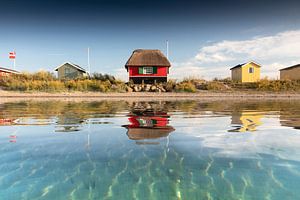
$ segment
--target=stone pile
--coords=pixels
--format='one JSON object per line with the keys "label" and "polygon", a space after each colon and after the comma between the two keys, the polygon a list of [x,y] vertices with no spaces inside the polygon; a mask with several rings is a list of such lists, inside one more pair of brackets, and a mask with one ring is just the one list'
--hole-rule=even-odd
{"label": "stone pile", "polygon": [[129,86],[128,84],[126,88],[127,92],[165,92],[167,91],[166,86],[159,84],[130,84]]}

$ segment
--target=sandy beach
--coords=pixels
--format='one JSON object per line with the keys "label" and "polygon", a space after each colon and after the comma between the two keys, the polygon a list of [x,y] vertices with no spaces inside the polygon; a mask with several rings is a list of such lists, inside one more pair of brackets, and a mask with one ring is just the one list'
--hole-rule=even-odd
{"label": "sandy beach", "polygon": [[183,99],[192,100],[200,99],[211,100],[244,100],[255,99],[259,100],[261,99],[268,100],[266,99],[275,100],[296,100],[300,99],[300,93],[288,93],[254,92],[216,92],[206,91],[194,93],[146,93],[142,92],[136,93],[107,93],[85,92],[66,92],[56,93],[34,92],[22,92],[0,91],[0,102],[6,101],[21,100],[47,100],[51,99],[70,100],[114,100],[112,99],[119,100],[125,99],[138,100],[185,100]]}

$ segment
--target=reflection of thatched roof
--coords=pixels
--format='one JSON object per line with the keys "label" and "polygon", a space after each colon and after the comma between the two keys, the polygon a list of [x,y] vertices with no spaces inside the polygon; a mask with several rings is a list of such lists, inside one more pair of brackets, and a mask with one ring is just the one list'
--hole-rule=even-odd
{"label": "reflection of thatched roof", "polygon": [[151,139],[155,139],[163,137],[167,137],[170,133],[174,131],[174,129],[173,127],[159,128],[133,128],[125,127],[128,129],[127,134],[129,138],[129,139],[136,140]]}
{"label": "reflection of thatched roof", "polygon": [[138,49],[133,52],[131,56],[128,60],[125,66],[125,68],[128,68],[128,66],[159,66],[170,67],[171,65],[167,58],[164,55],[160,50],[152,50]]}

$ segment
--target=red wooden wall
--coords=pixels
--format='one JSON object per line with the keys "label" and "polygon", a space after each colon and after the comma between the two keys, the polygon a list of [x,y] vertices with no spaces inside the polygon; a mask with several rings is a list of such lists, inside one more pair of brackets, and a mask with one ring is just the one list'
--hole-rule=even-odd
{"label": "red wooden wall", "polygon": [[3,71],[0,70],[0,77],[6,77],[10,75],[10,73]]}
{"label": "red wooden wall", "polygon": [[131,66],[133,67],[128,67],[129,75],[130,77],[145,76],[152,77],[161,76],[159,77],[164,76],[164,77],[167,76],[168,72],[168,67],[157,67],[157,73],[155,74],[139,74],[139,67],[135,66]]}

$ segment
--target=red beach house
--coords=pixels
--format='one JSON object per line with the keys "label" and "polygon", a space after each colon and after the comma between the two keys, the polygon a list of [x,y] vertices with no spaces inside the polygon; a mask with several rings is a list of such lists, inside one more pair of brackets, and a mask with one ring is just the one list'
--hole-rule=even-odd
{"label": "red beach house", "polygon": [[167,82],[167,77],[169,73],[169,69],[171,66],[170,62],[168,60],[163,54],[160,50],[151,50],[140,49],[133,51],[133,52],[131,56],[127,62],[125,66],[126,69],[129,73],[129,81],[134,81],[132,82],[136,84],[145,83],[156,83]]}
{"label": "red beach house", "polygon": [[4,77],[8,77],[9,76],[12,74],[19,74],[21,73],[15,70],[5,68],[1,67],[0,68],[0,78]]}

